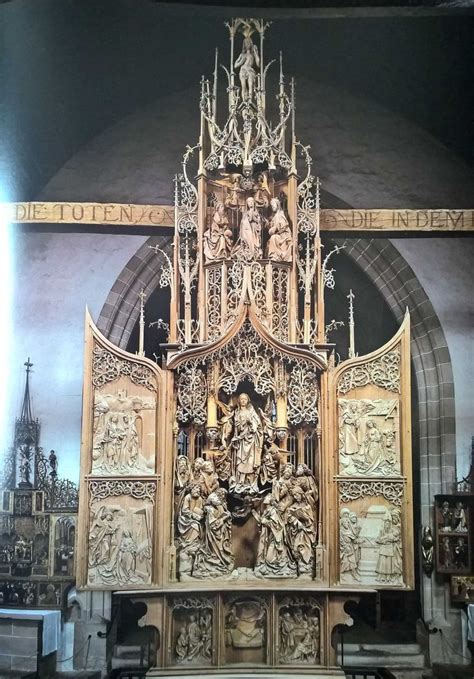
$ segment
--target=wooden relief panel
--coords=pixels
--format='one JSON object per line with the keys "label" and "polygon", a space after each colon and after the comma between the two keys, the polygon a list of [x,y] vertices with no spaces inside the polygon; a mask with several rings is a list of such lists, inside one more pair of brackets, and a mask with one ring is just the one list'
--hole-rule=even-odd
{"label": "wooden relief panel", "polygon": [[156,482],[146,481],[132,481],[108,480],[91,482],[89,488],[89,514],[87,584],[104,587],[112,586],[116,589],[121,586],[144,585],[152,582],[152,556],[154,521],[154,504],[156,493]]}
{"label": "wooden relief panel", "polygon": [[339,472],[341,476],[387,476],[400,475],[401,471],[400,456],[400,437],[399,432],[398,401],[394,399],[340,399],[338,401],[339,451]]}
{"label": "wooden relief panel", "polygon": [[236,664],[243,663],[251,665],[260,665],[268,663],[269,659],[268,642],[269,616],[270,618],[269,602],[265,596],[249,596],[242,593],[242,596],[232,597],[226,600],[224,607],[225,624],[224,635],[224,648],[225,664]]}
{"label": "wooden relief panel", "polygon": [[321,648],[322,608],[313,598],[297,596],[287,596],[278,604],[278,660],[279,664],[296,665],[321,665]]}
{"label": "wooden relief panel", "polygon": [[337,544],[335,555],[338,566],[337,582],[348,585],[371,585],[379,587],[413,587],[412,556],[411,440],[409,319],[407,315],[398,333],[381,349],[367,356],[354,358],[340,364],[334,372],[331,392],[333,414],[334,480],[335,499],[337,503]]}
{"label": "wooden relief panel", "polygon": [[200,666],[207,666],[212,664],[216,651],[214,636],[216,605],[215,599],[211,597],[191,597],[187,598],[177,598],[170,601],[169,608],[171,617],[169,631],[170,636],[169,651],[169,664],[185,667]]}
{"label": "wooden relief panel", "polygon": [[157,579],[153,575],[153,550],[155,546],[155,512],[157,501],[159,452],[164,436],[163,417],[159,425],[161,370],[149,360],[121,351],[101,335],[87,315],[86,330],[85,379],[83,401],[83,422],[81,464],[82,479],[79,524],[79,537],[78,580],[80,585],[101,589],[108,588],[115,589],[146,586]]}

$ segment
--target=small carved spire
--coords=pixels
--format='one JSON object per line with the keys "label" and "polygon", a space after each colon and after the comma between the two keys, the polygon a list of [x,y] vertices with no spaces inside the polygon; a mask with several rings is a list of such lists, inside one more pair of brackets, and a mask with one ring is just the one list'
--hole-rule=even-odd
{"label": "small carved spire", "polygon": [[145,320],[144,313],[144,301],[146,297],[143,288],[142,288],[139,294],[140,304],[139,332],[139,343],[138,356],[145,356],[144,345]]}
{"label": "small carved spire", "polygon": [[354,313],[353,300],[356,298],[351,288],[347,297],[349,300],[349,358],[353,358],[356,356],[355,347],[355,330]]}
{"label": "small carved spire", "polygon": [[26,368],[26,373],[25,388],[21,412],[19,422],[27,424],[35,422],[32,413],[30,393],[29,382],[29,375],[33,366],[33,365],[30,361],[30,356],[24,364]]}

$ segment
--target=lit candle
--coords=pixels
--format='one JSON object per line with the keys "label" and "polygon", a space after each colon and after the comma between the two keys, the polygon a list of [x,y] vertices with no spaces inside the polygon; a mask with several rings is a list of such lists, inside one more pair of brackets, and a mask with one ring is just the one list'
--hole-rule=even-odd
{"label": "lit candle", "polygon": [[217,404],[214,396],[209,394],[207,404],[207,427],[217,427]]}
{"label": "lit candle", "polygon": [[277,406],[276,428],[287,428],[287,410],[286,397],[282,395],[277,397],[277,401],[276,408]]}

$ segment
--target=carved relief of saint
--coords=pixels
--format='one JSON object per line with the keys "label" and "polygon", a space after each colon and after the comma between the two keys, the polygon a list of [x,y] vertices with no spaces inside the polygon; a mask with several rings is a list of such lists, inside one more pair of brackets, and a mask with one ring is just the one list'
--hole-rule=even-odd
{"label": "carved relief of saint", "polygon": [[387,514],[380,532],[375,541],[379,546],[378,560],[375,569],[377,582],[384,583],[393,583],[398,581],[402,573],[401,552],[401,534],[400,517],[395,510],[391,514]]}
{"label": "carved relief of saint", "polygon": [[272,216],[269,223],[269,232],[270,238],[267,247],[267,256],[270,260],[290,262],[292,259],[292,243],[293,239],[288,220],[284,213],[278,198],[272,198],[270,203],[272,211]]}
{"label": "carved relief of saint", "polygon": [[255,202],[253,197],[248,197],[246,201],[246,207],[242,214],[240,225],[240,232],[239,239],[233,249],[232,255],[240,255],[249,260],[262,258],[261,237],[261,218],[257,208],[255,206]]}
{"label": "carved relief of saint", "polygon": [[255,85],[256,76],[255,65],[258,69],[260,61],[257,47],[254,45],[250,36],[245,36],[243,42],[242,51],[235,63],[235,68],[240,68],[239,75],[241,86],[242,100],[252,99]]}
{"label": "carved relief of saint", "polygon": [[346,508],[342,508],[340,515],[339,544],[340,544],[340,566],[341,574],[350,574],[354,580],[360,581],[359,567],[361,552],[360,544],[361,540],[359,536],[361,531],[361,526],[359,526],[357,515]]}
{"label": "carved relief of saint", "polygon": [[264,434],[261,420],[247,394],[243,393],[239,395],[237,407],[234,412],[233,418],[234,429],[231,443],[233,466],[232,472],[237,485],[250,486],[256,486],[260,468]]}
{"label": "carved relief of saint", "polygon": [[125,393],[119,392],[115,394],[105,394],[97,395],[94,404],[93,436],[92,449],[92,472],[107,475],[114,475],[122,473],[152,473],[153,467],[153,462],[146,459],[142,449],[143,427],[142,410],[151,410],[155,405],[152,399],[136,397],[127,397]]}
{"label": "carved relief of saint", "polygon": [[227,258],[229,256],[232,245],[231,237],[232,233],[228,226],[228,220],[225,213],[225,207],[220,201],[215,208],[210,227],[203,233],[203,250],[206,263]]}

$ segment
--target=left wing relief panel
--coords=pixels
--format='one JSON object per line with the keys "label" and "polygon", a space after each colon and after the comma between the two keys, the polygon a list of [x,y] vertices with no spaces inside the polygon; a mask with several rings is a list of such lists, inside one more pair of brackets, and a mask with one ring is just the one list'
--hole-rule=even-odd
{"label": "left wing relief panel", "polygon": [[81,459],[81,471],[77,578],[79,587],[91,589],[138,589],[157,584],[161,570],[156,520],[161,500],[162,453],[165,439],[165,425],[163,389],[164,373],[150,360],[121,350],[110,342],[100,333],[87,312],[86,317]]}

